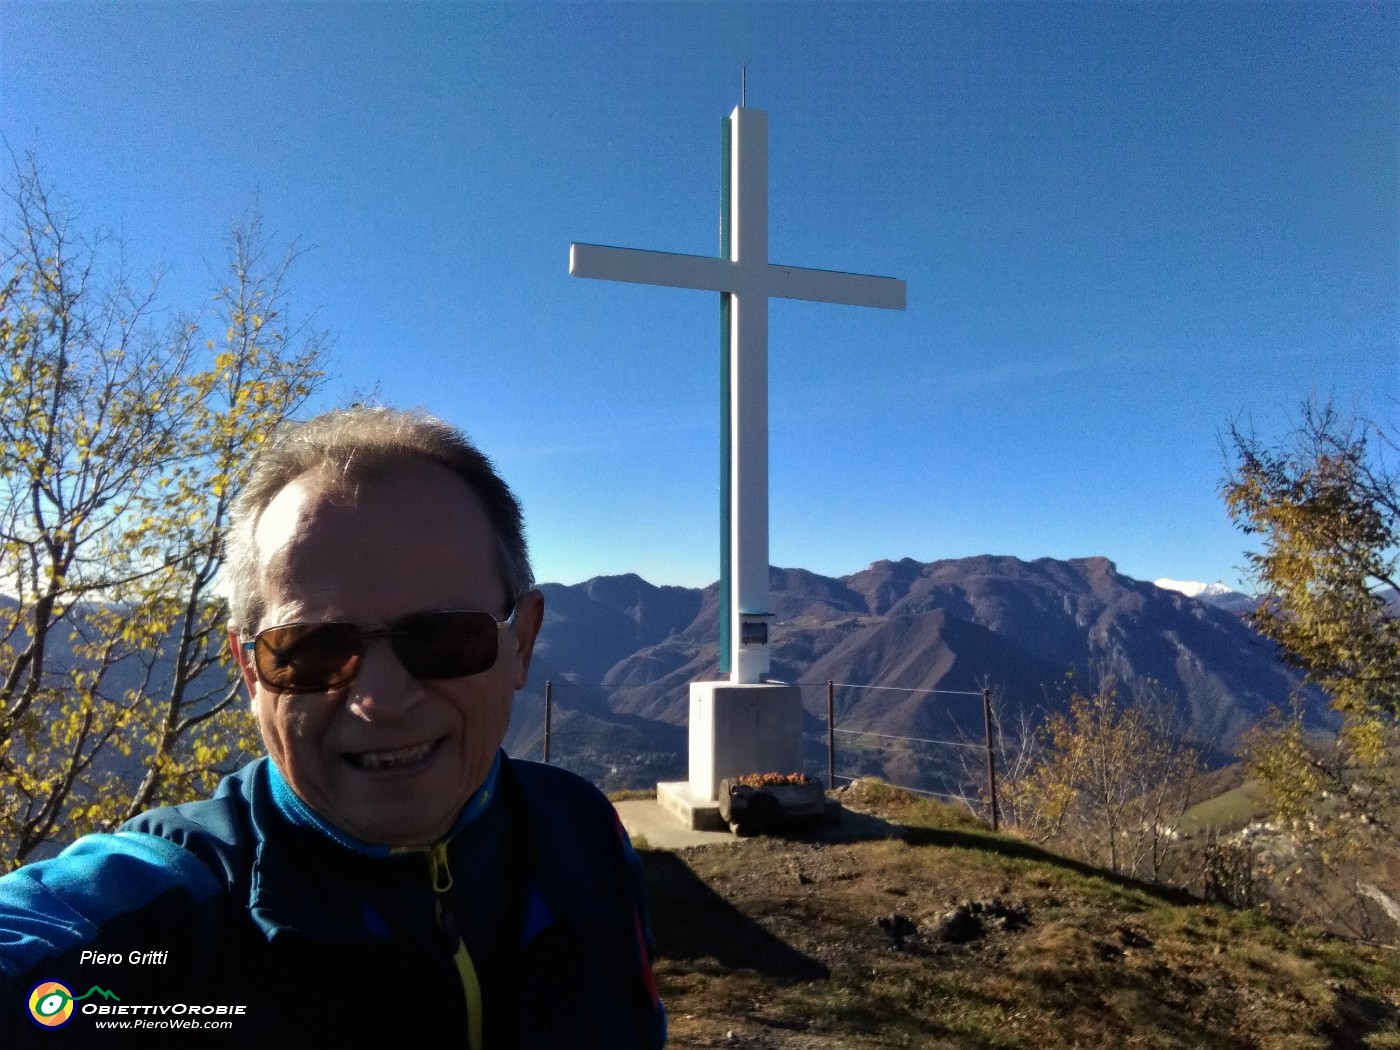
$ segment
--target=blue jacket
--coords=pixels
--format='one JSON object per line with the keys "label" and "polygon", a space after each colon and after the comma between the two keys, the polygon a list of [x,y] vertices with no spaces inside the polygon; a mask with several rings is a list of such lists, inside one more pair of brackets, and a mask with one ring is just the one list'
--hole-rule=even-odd
{"label": "blue jacket", "polygon": [[[324,822],[302,804],[266,758],[225,779],[213,799],[147,812],[113,834],[84,837],[53,860],[32,863],[0,880],[0,1046],[123,1046],[122,1033],[106,1026],[130,1021],[129,1045],[149,1047],[164,1034],[172,1044],[281,1045],[290,1032],[317,1046],[412,1046],[432,1037],[434,1047],[647,1050],[665,1045],[665,1019],[654,985],[641,865],[607,800],[593,786],[558,768],[508,759],[502,755],[445,840],[428,849],[390,849],[357,843]],[[48,1031],[31,1017],[30,999],[42,1015],[65,1003],[40,985],[59,981],[73,1001],[62,1031]]]}

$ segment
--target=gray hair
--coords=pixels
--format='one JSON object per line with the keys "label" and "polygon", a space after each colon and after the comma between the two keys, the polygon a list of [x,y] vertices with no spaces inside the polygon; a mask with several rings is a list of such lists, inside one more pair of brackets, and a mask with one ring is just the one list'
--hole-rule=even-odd
{"label": "gray hair", "polygon": [[365,481],[405,461],[424,460],[441,465],[461,477],[481,501],[496,538],[498,570],[512,606],[534,586],[519,503],[488,458],[456,427],[420,411],[404,411],[378,407],[355,407],[327,412],[306,422],[282,424],[271,440],[255,453],[246,485],[231,504],[223,589],[229,605],[229,627],[245,637],[256,631],[265,610],[255,533],[261,514],[283,488],[305,474],[328,469],[342,482]]}

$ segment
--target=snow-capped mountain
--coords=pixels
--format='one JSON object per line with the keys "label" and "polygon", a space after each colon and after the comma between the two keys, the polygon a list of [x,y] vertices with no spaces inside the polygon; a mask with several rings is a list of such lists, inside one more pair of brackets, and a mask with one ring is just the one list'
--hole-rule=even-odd
{"label": "snow-capped mountain", "polygon": [[1221,582],[1205,583],[1186,581],[1180,581],[1168,578],[1162,578],[1153,581],[1155,585],[1161,588],[1179,592],[1191,597],[1216,596],[1237,593]]}
{"label": "snow-capped mountain", "polygon": [[1187,595],[1213,606],[1230,612],[1241,613],[1252,610],[1258,602],[1255,598],[1237,591],[1220,582],[1206,583],[1191,581],[1180,581],[1168,578],[1162,578],[1153,581],[1157,587]]}

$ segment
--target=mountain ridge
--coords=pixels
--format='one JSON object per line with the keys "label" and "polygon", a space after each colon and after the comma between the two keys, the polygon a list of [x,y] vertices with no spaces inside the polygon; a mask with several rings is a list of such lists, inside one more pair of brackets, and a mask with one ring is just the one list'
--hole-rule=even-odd
{"label": "mountain ridge", "polygon": [[[1175,699],[1175,714],[1189,736],[1219,761],[1228,757],[1242,733],[1272,705],[1284,705],[1300,687],[1300,677],[1240,615],[1206,600],[1122,575],[1109,558],[1035,559],[984,555],[935,561],[881,560],[846,576],[828,577],[799,568],[770,568],[772,678],[803,684],[808,730],[817,735],[824,724],[826,680],[863,686],[837,695],[837,725],[896,736],[943,739],[981,732],[980,703],[957,713],[929,701],[930,691],[977,692],[985,685],[1000,688],[1009,710],[1054,708],[1064,703],[1068,674],[1083,684],[1098,670],[1112,671],[1127,699],[1141,699],[1166,689]],[[669,727],[669,738],[687,723],[689,683],[718,677],[718,588],[659,587],[629,573],[571,585],[545,584],[546,616],[537,651],[541,672],[571,687],[556,691],[555,704],[585,719],[626,721],[633,733],[650,724]],[[538,746],[541,730],[528,714],[511,728],[515,748]],[[1320,693],[1304,693],[1312,723],[1328,723]],[[684,776],[684,755],[672,759],[671,774]],[[626,752],[607,758],[608,768],[626,764]],[[589,732],[595,741],[608,735],[595,725]],[[536,673],[529,689],[542,693]]]}

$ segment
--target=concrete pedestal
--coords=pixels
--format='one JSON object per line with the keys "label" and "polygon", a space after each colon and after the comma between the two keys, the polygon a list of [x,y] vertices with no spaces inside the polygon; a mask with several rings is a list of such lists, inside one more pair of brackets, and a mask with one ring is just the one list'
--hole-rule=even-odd
{"label": "concrete pedestal", "polygon": [[699,682],[690,685],[689,736],[689,782],[658,783],[658,802],[686,825],[696,829],[724,826],[718,815],[717,787],[722,779],[757,772],[794,772],[802,770],[802,711],[799,687],[780,683],[736,684],[725,682]]}
{"label": "concrete pedestal", "polygon": [[802,769],[801,733],[802,715],[800,688],[780,683],[734,684],[728,682],[698,682],[690,685],[689,736],[689,784],[693,796],[715,801],[720,780],[754,772],[794,772]]}

